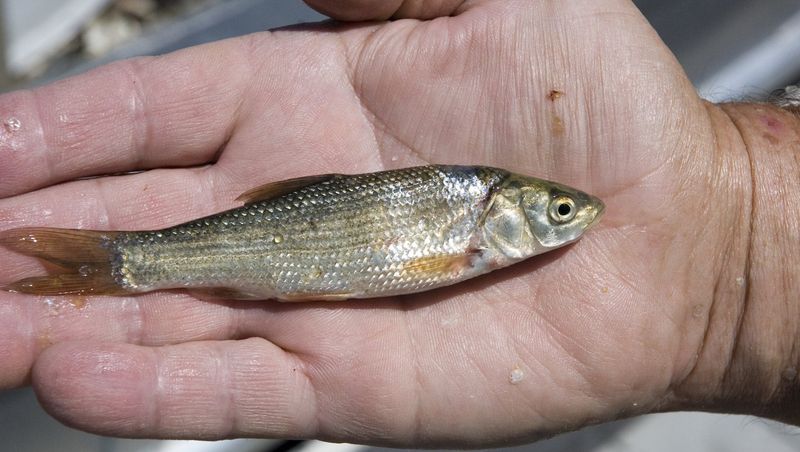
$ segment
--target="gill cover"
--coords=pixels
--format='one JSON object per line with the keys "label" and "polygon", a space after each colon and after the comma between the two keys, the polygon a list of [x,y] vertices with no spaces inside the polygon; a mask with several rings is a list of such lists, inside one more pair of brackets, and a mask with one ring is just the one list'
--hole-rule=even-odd
{"label": "gill cover", "polygon": [[576,241],[602,214],[604,207],[600,200],[590,195],[560,184],[544,180],[512,174],[495,192],[487,208],[482,227],[483,236],[486,246],[513,260],[523,259]]}
{"label": "gill cover", "polygon": [[541,248],[538,241],[534,236],[525,211],[521,203],[522,197],[522,191],[520,187],[503,187],[492,197],[483,222],[483,235],[487,245],[510,259],[522,259],[539,253]]}

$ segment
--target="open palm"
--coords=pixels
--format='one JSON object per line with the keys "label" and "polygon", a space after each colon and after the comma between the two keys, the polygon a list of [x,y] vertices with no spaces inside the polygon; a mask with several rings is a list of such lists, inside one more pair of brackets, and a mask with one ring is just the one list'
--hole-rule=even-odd
{"label": "open palm", "polygon": [[[686,218],[681,212],[704,208],[699,194],[684,189],[710,179],[714,145],[710,116],[675,61],[632,4],[624,0],[428,2],[419,16],[452,15],[428,21],[410,19],[360,25],[325,24],[247,36],[159,57],[122,62],[52,86],[0,96],[0,113],[18,120],[0,133],[0,218],[0,229],[29,225],[107,229],[159,228],[233,207],[237,194],[265,182],[318,173],[357,173],[429,163],[484,164],[563,182],[601,197],[609,208],[600,225],[571,247],[456,286],[412,296],[331,303],[213,302],[178,293],[155,293],[137,297],[76,299],[3,294],[0,300],[0,385],[22,385],[30,376],[45,407],[57,417],[80,428],[114,435],[213,438],[236,436],[304,437],[391,444],[485,445],[529,440],[561,430],[664,407],[692,367],[703,335],[715,268],[714,260],[687,275],[681,263],[721,245],[698,237],[717,220],[713,215]],[[2,251],[1,284],[42,271],[37,262]],[[75,180],[82,177],[134,170],[144,172]]]}

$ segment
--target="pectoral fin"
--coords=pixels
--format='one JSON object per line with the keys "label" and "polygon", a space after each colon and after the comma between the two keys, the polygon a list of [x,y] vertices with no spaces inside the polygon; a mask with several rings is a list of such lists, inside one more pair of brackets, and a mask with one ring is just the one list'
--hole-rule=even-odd
{"label": "pectoral fin", "polygon": [[423,274],[437,277],[455,273],[459,273],[471,265],[471,254],[466,254],[462,255],[448,255],[428,256],[415,259],[408,262],[402,267],[403,271],[411,273]]}

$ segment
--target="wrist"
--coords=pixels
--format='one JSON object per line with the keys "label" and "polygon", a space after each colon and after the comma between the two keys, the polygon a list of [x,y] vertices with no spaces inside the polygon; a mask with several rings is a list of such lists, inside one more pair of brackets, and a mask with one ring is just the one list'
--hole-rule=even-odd
{"label": "wrist", "polygon": [[796,422],[800,419],[800,407],[795,402],[800,395],[798,372],[800,368],[800,255],[800,197],[800,116],[770,105],[754,104],[727,104],[708,107],[718,136],[716,152],[736,155],[739,161],[725,177],[738,181],[748,181],[749,189],[736,191],[733,201],[719,207],[738,209],[737,221],[727,225],[730,230],[718,232],[731,240],[731,252],[721,260],[705,335],[694,366],[674,392],[678,407],[760,415]]}

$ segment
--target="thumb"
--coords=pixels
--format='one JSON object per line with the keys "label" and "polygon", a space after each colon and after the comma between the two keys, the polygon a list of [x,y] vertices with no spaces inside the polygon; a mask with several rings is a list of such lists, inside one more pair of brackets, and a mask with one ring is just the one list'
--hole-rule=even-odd
{"label": "thumb", "polygon": [[429,19],[441,16],[447,16],[455,14],[463,4],[468,2],[465,0],[306,0],[307,5],[335,19],[349,21],[384,20],[391,18],[406,18]]}

